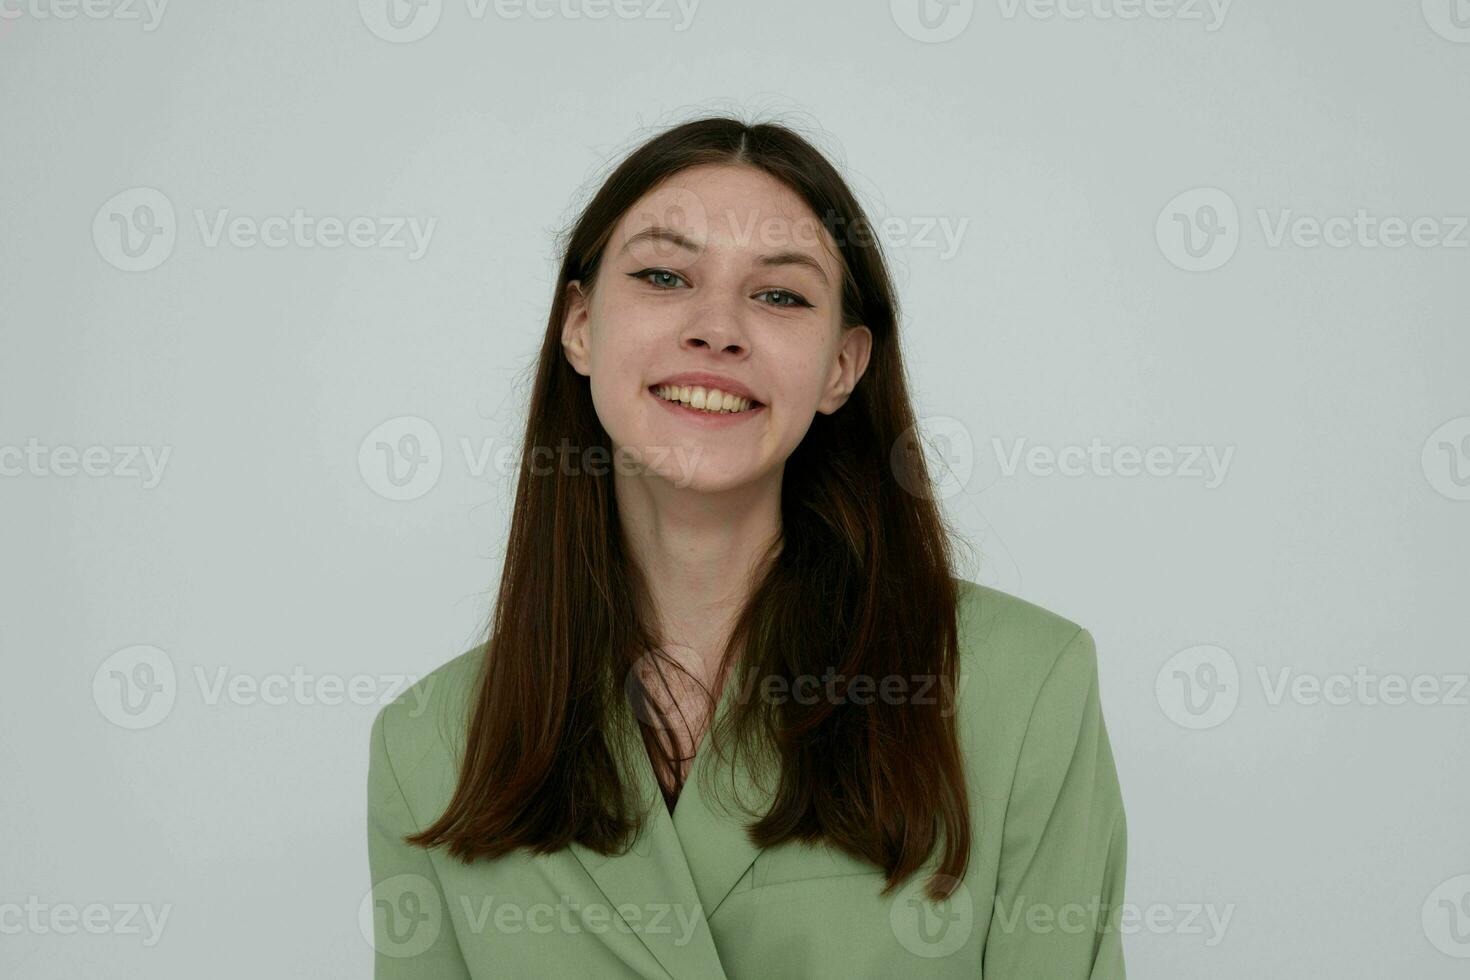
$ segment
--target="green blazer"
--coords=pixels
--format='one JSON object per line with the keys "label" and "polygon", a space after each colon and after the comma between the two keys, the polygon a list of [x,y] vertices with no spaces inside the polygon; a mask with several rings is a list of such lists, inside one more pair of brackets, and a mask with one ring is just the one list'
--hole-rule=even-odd
{"label": "green blazer", "polygon": [[[670,816],[644,752],[637,779],[650,816],[630,852],[606,857],[577,845],[545,856],[523,852],[466,865],[444,852],[405,845],[402,836],[423,829],[442,812],[455,786],[464,717],[480,651],[477,646],[440,667],[381,710],[372,726],[368,794],[368,838],[372,891],[364,906],[364,928],[373,934],[377,977],[446,980],[453,978],[661,978],[731,980],[890,978],[985,978],[989,980],[1124,980],[1120,924],[1125,879],[1126,819],[1100,704],[1095,646],[1090,634],[1062,617],[1001,592],[960,579],[960,673],[957,706],[973,826],[971,860],[962,884],[946,902],[930,903],[920,892],[939,856],[887,898],[881,869],[830,847],[793,843],[760,850],[747,840],[741,822],[700,795],[701,750]],[[752,784],[737,766],[734,786],[748,792]],[[733,684],[728,684],[717,711],[725,711]]]}

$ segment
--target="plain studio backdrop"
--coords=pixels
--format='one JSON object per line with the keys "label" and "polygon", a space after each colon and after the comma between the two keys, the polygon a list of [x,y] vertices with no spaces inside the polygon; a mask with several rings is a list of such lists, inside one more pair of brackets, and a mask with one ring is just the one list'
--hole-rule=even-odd
{"label": "plain studio backdrop", "polygon": [[16,978],[365,977],[372,965],[360,918],[368,890],[364,815],[368,730],[378,705],[479,638],[499,572],[527,381],[552,296],[555,236],[619,156],[662,127],[714,110],[793,124],[834,158],[879,226],[903,304],[902,341],[946,511],[976,548],[964,575],[1048,607],[1092,630],[1129,823],[1126,959],[1134,978],[1462,977],[1470,963],[1470,702],[1464,598],[1470,590],[1470,191],[1470,6],[1463,2],[1016,0],[826,3],[546,0],[223,4],[9,0],[0,5],[0,656],[0,974]]}

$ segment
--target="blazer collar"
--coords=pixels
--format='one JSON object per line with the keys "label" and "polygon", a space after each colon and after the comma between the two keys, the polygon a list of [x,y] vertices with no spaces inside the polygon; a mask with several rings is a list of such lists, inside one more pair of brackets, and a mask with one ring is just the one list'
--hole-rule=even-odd
{"label": "blazer collar", "polygon": [[[617,698],[628,757],[633,760],[633,789],[645,816],[640,833],[630,848],[621,854],[601,855],[575,842],[570,847],[614,908],[632,904],[643,923],[634,925],[634,934],[673,977],[725,977],[707,920],[731,892],[762,850],[749,841],[745,823],[768,809],[771,795],[753,780],[745,759],[730,751],[716,754],[709,733],[728,713],[736,691],[739,670],[734,670],[725,684],[710,725],[703,736],[671,817],[668,812],[630,704]],[[707,778],[717,793],[709,800],[701,785]],[[662,928],[654,927],[653,918],[662,909]],[[692,935],[686,936],[686,922],[694,922]]]}

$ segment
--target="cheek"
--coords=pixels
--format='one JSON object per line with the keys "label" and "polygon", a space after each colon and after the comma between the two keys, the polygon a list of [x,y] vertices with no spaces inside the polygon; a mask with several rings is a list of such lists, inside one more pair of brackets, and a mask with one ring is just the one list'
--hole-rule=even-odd
{"label": "cheek", "polygon": [[590,381],[591,396],[597,413],[605,429],[615,437],[627,432],[627,427],[637,411],[638,375],[631,365],[626,362],[620,350],[606,352],[601,362],[594,365]]}
{"label": "cheek", "polygon": [[640,403],[641,382],[654,350],[647,322],[641,318],[618,315],[620,311],[614,308],[606,310],[595,320],[591,332],[590,356],[591,362],[590,390],[595,409],[605,429],[618,440],[627,434],[643,407]]}
{"label": "cheek", "polygon": [[814,413],[823,393],[830,367],[822,351],[814,351],[805,346],[782,351],[780,357],[772,361],[778,366],[772,390],[781,394],[781,402],[791,415],[808,416]]}
{"label": "cheek", "polygon": [[590,329],[590,343],[594,374],[621,375],[626,379],[629,374],[637,374],[646,368],[661,336],[665,338],[674,327],[663,322],[669,314],[627,301],[621,297],[609,297],[605,302],[595,307]]}

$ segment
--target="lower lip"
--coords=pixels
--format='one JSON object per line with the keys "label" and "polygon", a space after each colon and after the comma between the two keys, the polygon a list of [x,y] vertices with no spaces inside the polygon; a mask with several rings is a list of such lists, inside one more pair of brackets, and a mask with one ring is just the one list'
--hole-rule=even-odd
{"label": "lower lip", "polygon": [[722,428],[738,425],[759,415],[765,410],[766,406],[762,405],[737,413],[722,412],[716,413],[695,409],[661,397],[650,390],[648,394],[668,411],[692,423],[712,428]]}

